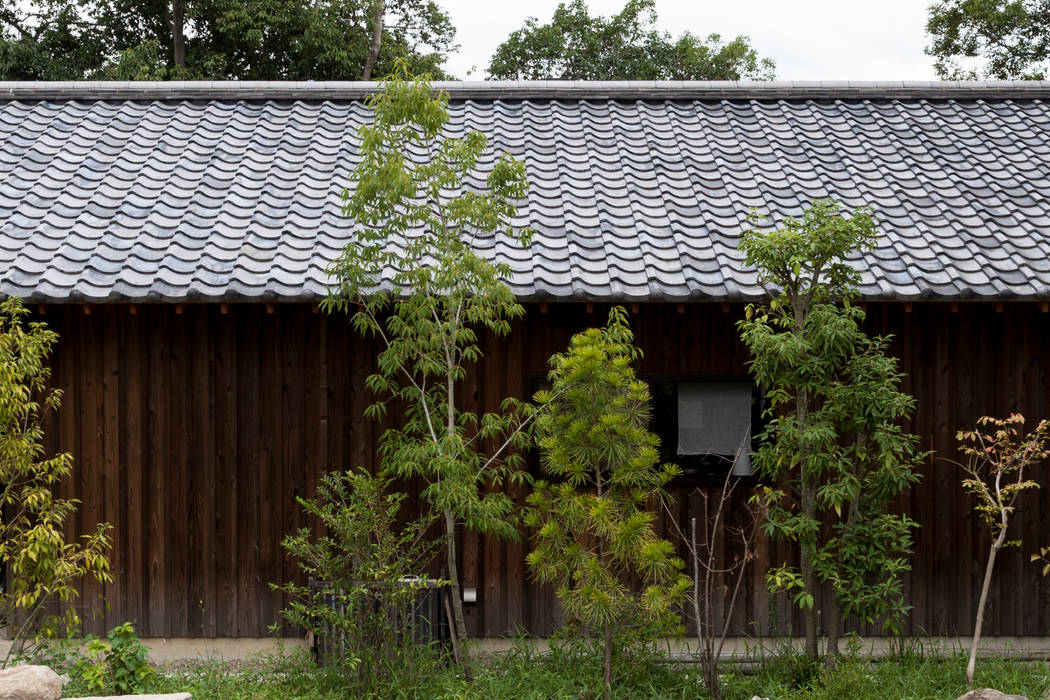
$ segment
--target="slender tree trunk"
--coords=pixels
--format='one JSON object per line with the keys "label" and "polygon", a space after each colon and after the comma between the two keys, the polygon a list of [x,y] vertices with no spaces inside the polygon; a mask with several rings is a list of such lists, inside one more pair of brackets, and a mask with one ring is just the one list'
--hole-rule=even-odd
{"label": "slender tree trunk", "polygon": [[466,638],[465,618],[463,608],[461,589],[458,573],[456,541],[456,524],[454,514],[446,509],[444,513],[447,544],[446,542],[447,565],[449,573],[450,587],[450,595],[453,613],[453,623],[460,650],[459,649],[461,663],[465,666],[467,665],[467,652],[463,642]]}
{"label": "slender tree trunk", "polygon": [[[811,658],[817,658],[819,654],[817,639],[817,583],[810,556],[806,543],[800,541],[800,573],[806,592],[813,596],[813,606],[802,609],[804,628],[805,654]],[[816,487],[808,477],[804,449],[800,463],[801,510],[804,517],[812,522],[816,522]],[[796,417],[800,426],[803,426],[808,416],[808,397],[805,391],[800,391],[796,404]]]}
{"label": "slender tree trunk", "polygon": [[[813,606],[802,610],[804,628],[805,654],[811,658],[817,658],[819,654],[817,639],[817,596],[816,579],[809,553],[805,542],[799,542],[800,554],[800,573],[805,590],[813,596]],[[811,521],[816,521],[816,485],[812,483],[807,474],[805,445],[801,445],[799,475],[802,514]],[[795,322],[794,333],[801,336],[804,332],[808,310],[800,297],[792,301]],[[807,392],[803,389],[799,391],[796,403],[796,418],[800,429],[804,429],[809,411]]]}
{"label": "slender tree trunk", "polygon": [[[465,643],[467,636],[460,582],[458,574],[456,543],[456,516],[450,509],[445,509],[444,513],[447,544],[446,548],[455,631],[460,649],[460,663],[469,675],[469,655]],[[446,432],[451,437],[455,432],[455,384],[454,379],[450,373],[446,378]]]}
{"label": "slender tree trunk", "polygon": [[1007,519],[1004,515],[998,536],[990,548],[976,615],[974,630],[966,673],[968,687],[973,687],[976,657],[981,636],[984,618],[984,613],[997,553],[1005,541],[1007,529]]}
{"label": "slender tree trunk", "polygon": [[384,0],[374,0],[373,22],[371,43],[366,58],[362,74],[362,80],[367,81],[372,79],[372,73],[377,61],[381,45],[385,8],[385,4]]}
{"label": "slender tree trunk", "polygon": [[[827,643],[827,666],[835,666],[839,653],[839,642],[843,623],[841,609],[841,603],[832,586],[831,595],[827,603],[826,625]],[[858,492],[849,502],[844,530],[847,536],[856,524],[859,518],[860,499],[862,494]],[[856,438],[856,454],[863,454],[867,444],[867,435],[862,432]],[[862,489],[866,477],[867,467],[865,463],[858,461],[856,475]],[[836,562],[839,572],[845,568],[846,563],[841,560],[841,547],[836,557]]]}
{"label": "slender tree trunk", "polygon": [[176,69],[179,70],[185,69],[186,64],[185,59],[185,39],[184,35],[185,11],[184,0],[172,0],[172,6],[170,26],[172,35],[173,55],[173,62]]}
{"label": "slender tree trunk", "polygon": [[839,646],[840,632],[842,623],[841,614],[841,608],[837,599],[833,592],[825,606],[825,623],[827,639],[827,655],[826,662],[828,666],[834,666],[839,654]]}
{"label": "slender tree trunk", "polygon": [[805,590],[813,596],[814,606],[802,609],[804,628],[804,653],[811,658],[817,658],[819,654],[817,639],[817,626],[816,622],[817,606],[817,600],[816,579],[808,551],[805,546],[800,543],[800,573]]}

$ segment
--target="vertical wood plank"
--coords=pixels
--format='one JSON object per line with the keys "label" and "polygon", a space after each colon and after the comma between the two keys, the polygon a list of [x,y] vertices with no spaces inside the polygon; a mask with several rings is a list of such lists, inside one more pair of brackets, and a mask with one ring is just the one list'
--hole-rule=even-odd
{"label": "vertical wood plank", "polygon": [[259,520],[260,555],[259,568],[255,573],[254,593],[259,603],[259,624],[264,627],[277,621],[277,608],[274,595],[265,590],[268,583],[279,579],[280,560],[275,543],[279,539],[281,526],[279,496],[281,476],[281,419],[282,415],[281,396],[283,377],[281,356],[280,313],[262,314],[260,380],[260,406],[261,410],[259,476],[260,485]]}
{"label": "vertical wood plank", "polygon": [[203,637],[214,637],[216,633],[217,608],[219,604],[216,579],[216,464],[215,405],[214,384],[211,380],[215,358],[215,348],[209,306],[197,305],[187,315],[193,329],[190,347],[191,423],[196,447],[189,455],[189,473],[193,480],[188,491],[190,536],[189,542],[191,569],[190,630]]}
{"label": "vertical wood plank", "polygon": [[237,634],[241,590],[238,579],[241,566],[241,549],[239,545],[237,523],[241,512],[240,501],[242,496],[238,476],[238,445],[239,427],[237,422],[238,398],[238,367],[236,329],[236,319],[228,314],[217,314],[213,308],[211,321],[214,325],[215,351],[212,380],[215,394],[216,430],[215,479],[216,504],[215,519],[216,542],[215,559],[216,595],[216,636],[232,636]]}
{"label": "vertical wood plank", "polygon": [[145,508],[144,489],[146,467],[144,446],[147,426],[146,395],[148,380],[145,358],[145,324],[143,314],[129,315],[121,321],[122,336],[123,408],[122,413],[122,458],[124,467],[125,549],[126,556],[125,599],[126,619],[131,620],[141,635],[148,621],[145,608],[146,592],[146,576],[144,534],[148,529],[148,516]]}
{"label": "vertical wood plank", "polygon": [[171,583],[167,553],[167,544],[172,535],[169,525],[166,496],[169,452],[170,348],[170,308],[152,305],[148,311],[149,325],[148,350],[150,382],[148,396],[148,424],[149,438],[147,442],[149,473],[149,526],[146,544],[149,553],[148,562],[148,634],[159,636],[172,636],[172,628],[170,616],[175,588]]}
{"label": "vertical wood plank", "polygon": [[192,328],[187,313],[174,313],[170,318],[171,329],[170,344],[170,423],[169,457],[164,485],[167,514],[167,530],[163,535],[169,538],[168,558],[169,590],[174,594],[169,608],[170,622],[170,634],[174,636],[188,636],[200,633],[190,625],[190,609],[196,607],[192,588],[188,544],[191,536],[188,509],[192,496],[192,483],[187,472],[192,468],[190,446],[197,450],[198,436],[193,433],[194,426],[189,403],[191,389],[190,374],[190,339]]}
{"label": "vertical wood plank", "polygon": [[[524,617],[525,589],[527,577],[524,546],[527,541],[527,533],[521,531],[521,539],[507,541],[505,547],[505,556],[506,618],[504,622],[505,631],[521,628],[527,623]],[[524,371],[523,349],[525,343],[523,323],[519,320],[513,323],[510,337],[506,344],[506,360],[504,364],[497,348],[493,350],[495,356],[490,361],[504,366],[505,376],[505,396],[512,396],[521,399],[527,399],[526,379]],[[524,504],[526,489],[520,485],[508,484],[507,488],[513,500],[519,507]]]}
{"label": "vertical wood plank", "polygon": [[[62,402],[57,414],[52,413],[52,430],[57,433],[55,453],[69,452],[73,457],[73,473],[59,485],[59,495],[65,499],[80,499],[80,476],[84,469],[78,441],[81,430],[80,423],[81,415],[80,410],[83,400],[80,394],[79,368],[80,346],[83,337],[76,318],[68,306],[53,312],[48,319],[49,327],[59,332],[59,342],[54,351],[52,365],[54,369],[53,386],[62,391]],[[65,520],[63,531],[65,542],[73,542],[82,531],[82,512],[79,507],[75,514]],[[73,585],[79,596],[79,600],[83,601],[83,585],[81,580]],[[64,605],[60,607],[64,613],[69,606]]]}
{"label": "vertical wood plank", "polygon": [[[484,537],[484,570],[482,577],[484,588],[482,595],[485,607],[484,616],[484,634],[489,637],[502,635],[507,628],[507,582],[504,573],[504,558],[506,542],[494,536]],[[495,339],[489,333],[484,336],[484,356],[477,371],[483,378],[474,410],[479,413],[498,410],[506,388],[506,356],[502,353],[494,354]],[[489,455],[496,447],[490,439],[485,446]]]}
{"label": "vertical wood plank", "polygon": [[105,626],[107,630],[128,619],[123,592],[123,584],[126,576],[125,551],[128,525],[122,496],[126,495],[125,481],[121,466],[120,449],[122,434],[120,427],[121,390],[118,315],[120,308],[111,306],[100,310],[103,333],[101,350],[103,359],[102,392],[103,422],[101,435],[103,455],[103,520],[113,526],[113,546],[110,552],[112,581],[104,586],[104,593],[107,604],[105,608]]}
{"label": "vertical wood plank", "polygon": [[261,334],[261,315],[256,305],[236,309],[235,317],[238,345],[237,380],[239,391],[237,410],[238,439],[237,448],[238,461],[237,476],[240,493],[238,502],[237,537],[240,559],[238,569],[238,635],[252,636],[266,625],[261,624],[259,589],[261,581],[259,574],[261,562],[260,482],[262,478],[261,425],[261,405],[260,368],[265,339]]}
{"label": "vertical wood plank", "polygon": [[[81,432],[78,437],[81,459],[81,533],[93,531],[98,523],[104,522],[105,469],[103,447],[105,418],[104,413],[104,363],[103,350],[105,339],[99,313],[84,317],[84,330],[85,342],[80,345],[81,355]],[[83,618],[85,632],[101,633],[105,631],[104,600],[105,589],[88,576],[85,580],[81,603],[89,614]]]}

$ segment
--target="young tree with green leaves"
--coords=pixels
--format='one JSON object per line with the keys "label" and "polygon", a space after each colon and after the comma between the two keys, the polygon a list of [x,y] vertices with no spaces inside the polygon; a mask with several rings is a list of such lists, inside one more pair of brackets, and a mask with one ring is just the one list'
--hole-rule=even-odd
{"label": "young tree with green leaves", "polygon": [[768,423],[753,461],[756,473],[773,484],[759,495],[768,509],[764,528],[768,535],[797,542],[800,550],[799,569],[784,567],[770,572],[771,587],[790,590],[804,613],[805,650],[812,657],[818,656],[816,590],[821,581],[830,583],[834,594],[823,606],[829,653],[836,654],[843,613],[871,621],[881,617],[892,625],[905,612],[900,575],[907,570],[913,520],[886,512],[891,500],[918,480],[917,437],[904,433],[899,425],[914,409],[914,399],[898,390],[902,378],[895,359],[887,355],[888,337],[868,337],[861,328],[865,313],[852,302],[859,276],[846,257],[875,246],[876,228],[872,214],[864,208],[845,215],[836,201],[814,202],[800,218],[786,218],[774,229],[746,231],[740,245],[748,264],[757,267],[759,281],[771,299],[763,306],[748,306],[745,319],[737,324],[752,357],[749,367],[769,398]]}
{"label": "young tree with green leaves", "polygon": [[0,617],[14,640],[2,665],[28,653],[43,640],[77,631],[80,620],[71,605],[63,615],[48,614],[49,603],[69,603],[79,596],[75,584],[86,575],[100,582],[110,582],[108,554],[110,525],[100,523],[93,534],[82,537],[79,543],[66,543],[63,533],[64,522],[75,512],[78,501],[56,497],[55,492],[61,481],[71,474],[74,462],[68,452],[46,458],[42,422],[47,412],[58,410],[62,392],[49,388],[50,370],[46,363],[58,335],[40,323],[26,323],[27,310],[15,296],[0,303],[0,505],[4,514],[0,526],[0,563],[7,571],[6,583],[0,595]]}
{"label": "young tree with green leaves", "polygon": [[984,621],[984,613],[997,554],[1002,548],[1021,543],[1006,541],[1010,519],[1020,495],[1026,490],[1039,488],[1039,484],[1025,477],[1025,470],[1050,456],[1050,421],[1043,420],[1027,435],[1021,436],[1025,421],[1024,415],[1013,413],[1008,418],[1000,419],[985,416],[979,419],[977,430],[957,432],[956,438],[960,443],[960,450],[968,459],[963,467],[967,475],[961,486],[977,499],[974,509],[992,536],[976,616],[966,673],[968,686],[973,686],[976,657]]}
{"label": "young tree with green leaves", "polygon": [[[504,281],[511,273],[505,263],[491,263],[477,254],[473,245],[479,238],[500,236],[526,247],[531,231],[512,225],[517,202],[528,192],[524,165],[508,156],[487,156],[486,137],[475,130],[455,139],[442,134],[448,121],[447,94],[434,91],[426,80],[412,80],[404,63],[367,102],[375,116],[373,123],[361,127],[361,161],[351,176],[352,186],[346,193],[345,213],[357,223],[355,238],[328,270],[335,283],[324,309],[352,313],[354,327],[365,336],[375,336],[380,347],[377,372],[368,378],[368,386],[378,398],[367,413],[378,419],[393,401],[402,412],[397,426],[383,433],[379,452],[386,468],[402,477],[420,476],[426,485],[420,496],[444,517],[448,574],[451,584],[455,634],[462,640],[466,635],[457,563],[456,535],[461,525],[494,536],[517,537],[513,499],[499,487],[507,480],[522,482],[521,457],[514,449],[526,445],[516,401],[506,400],[499,413],[473,414],[459,406],[458,389],[470,365],[483,359],[477,333],[486,331],[502,338],[523,311]],[[490,439],[496,447],[487,453],[482,449]],[[427,154],[424,160],[414,160],[412,154]]]}
{"label": "young tree with green leaves", "polygon": [[738,36],[725,44],[717,33],[703,38],[687,32],[676,38],[655,28],[657,17],[655,0],[629,0],[619,14],[607,18],[590,15],[585,0],[573,0],[568,4],[559,4],[549,24],[540,25],[535,17],[529,17],[521,29],[515,30],[497,49],[487,70],[491,79],[570,80],[710,80],[773,79],[775,65],[771,59],[759,57],[747,37]]}
{"label": "young tree with green leaves", "polygon": [[[647,385],[635,377],[632,363],[640,356],[622,307],[612,309],[606,328],[588,330],[573,337],[567,352],[551,357],[550,388],[535,395],[539,407],[535,427],[544,469],[551,481],[538,480],[528,498],[525,523],[535,529],[535,548],[526,558],[536,579],[559,584],[557,593],[567,615],[598,632],[603,640],[605,698],[611,694],[613,653],[616,642],[641,641],[680,628],[676,608],[690,584],[671,542],[658,537],[652,525],[657,514],[647,507],[651,501],[665,498],[664,485],[679,472],[675,465],[659,465],[659,438],[648,431],[650,397]],[[631,576],[641,583],[638,591],[627,582]]]}
{"label": "young tree with green leaves", "polygon": [[941,0],[929,6],[929,15],[926,29],[933,41],[926,49],[926,53],[936,59],[935,68],[941,79],[959,80],[994,79],[998,80],[1019,79],[1041,80],[1045,78],[1050,60],[1050,4],[1045,0]]}

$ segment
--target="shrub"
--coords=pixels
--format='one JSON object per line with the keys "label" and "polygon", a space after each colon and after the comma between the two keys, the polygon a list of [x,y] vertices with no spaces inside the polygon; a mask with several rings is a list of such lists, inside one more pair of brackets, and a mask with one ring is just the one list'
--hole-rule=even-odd
{"label": "shrub", "polygon": [[281,612],[286,619],[320,637],[333,656],[329,659],[342,668],[348,682],[362,689],[375,689],[409,666],[414,648],[412,617],[414,602],[419,591],[444,582],[431,580],[420,574],[441,543],[426,539],[426,531],[437,519],[427,516],[401,525],[397,518],[406,494],[390,490],[391,478],[384,475],[373,476],[363,470],[327,473],[322,479],[315,499],[296,499],[306,513],[316,518],[324,533],[316,537],[309,527],[283,539],[282,545],[295,559],[314,585],[293,583],[270,586],[291,596],[290,606]]}
{"label": "shrub", "polygon": [[105,691],[109,694],[120,695],[134,694],[149,690],[149,684],[155,673],[148,660],[149,650],[141,641],[130,622],[125,622],[109,631],[104,640],[91,635],[85,638],[87,657],[79,660],[73,665],[70,675],[71,679],[83,681],[89,690],[97,693]]}

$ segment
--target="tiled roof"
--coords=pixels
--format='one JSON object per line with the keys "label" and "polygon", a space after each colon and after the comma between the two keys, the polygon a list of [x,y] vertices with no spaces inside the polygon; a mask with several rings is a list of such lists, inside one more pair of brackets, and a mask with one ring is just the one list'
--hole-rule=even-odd
{"label": "tiled roof", "polygon": [[[850,206],[872,205],[880,221],[879,249],[858,262],[866,298],[1050,298],[1050,83],[484,83],[450,84],[453,135],[472,127],[486,132],[494,152],[508,152],[526,161],[531,187],[519,215],[537,231],[529,251],[489,237],[478,245],[483,253],[512,265],[511,287],[524,299],[661,300],[754,298],[760,293],[736,246],[751,208],[776,216],[796,214],[813,198],[835,197]],[[316,300],[326,295],[325,265],[353,238],[353,226],[340,212],[340,194],[356,161],[356,128],[369,117],[361,99],[375,84],[0,83],[0,293],[42,301]]]}

